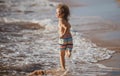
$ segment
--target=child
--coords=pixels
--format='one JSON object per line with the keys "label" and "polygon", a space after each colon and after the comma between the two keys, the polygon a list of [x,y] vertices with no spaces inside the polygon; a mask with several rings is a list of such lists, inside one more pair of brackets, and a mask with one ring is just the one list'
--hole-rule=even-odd
{"label": "child", "polygon": [[57,7],[56,11],[56,15],[59,21],[58,23],[59,31],[58,29],[59,34],[59,38],[60,50],[60,59],[61,69],[64,70],[65,70],[65,54],[68,58],[69,57],[71,56],[71,52],[73,47],[73,43],[72,36],[70,30],[71,26],[69,22],[68,21],[68,17],[70,16],[70,12],[68,6],[64,4],[59,4]]}

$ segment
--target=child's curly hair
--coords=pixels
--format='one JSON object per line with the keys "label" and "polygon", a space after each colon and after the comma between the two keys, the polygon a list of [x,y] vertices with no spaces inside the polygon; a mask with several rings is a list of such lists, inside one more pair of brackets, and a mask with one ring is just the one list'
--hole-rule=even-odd
{"label": "child's curly hair", "polygon": [[62,16],[63,14],[63,18],[67,21],[69,20],[70,12],[69,7],[65,4],[58,4],[57,9],[59,9],[61,14]]}

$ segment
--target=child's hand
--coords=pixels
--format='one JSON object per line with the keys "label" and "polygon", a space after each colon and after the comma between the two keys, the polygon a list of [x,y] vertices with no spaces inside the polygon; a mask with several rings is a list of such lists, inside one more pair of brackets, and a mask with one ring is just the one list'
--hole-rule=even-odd
{"label": "child's hand", "polygon": [[60,38],[63,38],[64,36],[65,35],[61,35]]}

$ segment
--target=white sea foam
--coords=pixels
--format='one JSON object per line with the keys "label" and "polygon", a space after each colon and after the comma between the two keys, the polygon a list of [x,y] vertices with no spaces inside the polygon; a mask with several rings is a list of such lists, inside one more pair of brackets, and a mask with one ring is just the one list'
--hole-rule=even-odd
{"label": "white sea foam", "polygon": [[21,1],[15,0],[5,0],[5,3],[7,7],[11,7],[13,11],[15,10],[24,11],[22,12],[27,11],[34,11],[32,10],[36,11],[39,11],[45,9],[51,9],[58,4],[55,2],[51,2],[47,0],[19,0]]}
{"label": "white sea foam", "polygon": [[[53,19],[45,19],[36,21],[32,20],[20,20],[4,18],[3,21],[3,22],[8,23],[21,22],[37,23],[44,27],[46,29],[42,30],[41,29],[37,30],[22,30],[18,32],[4,32],[6,33],[1,32],[0,35],[0,36],[4,38],[3,40],[1,37],[0,41],[6,40],[9,42],[4,43],[0,43],[1,53],[1,57],[0,55],[1,61],[2,63],[9,67],[17,67],[17,68],[22,70],[33,71],[33,67],[36,63],[37,64],[43,65],[42,67],[45,69],[50,69],[50,68],[59,66],[59,53],[58,36],[57,29],[58,31],[57,21]],[[83,37],[84,34],[82,33],[78,33],[77,31],[71,30],[73,36],[74,48],[73,48],[71,60],[66,61],[70,63],[68,65],[69,69],[67,70],[71,71],[72,75],[78,75],[80,74],[84,76],[85,75],[93,76],[94,75],[104,75],[107,73],[99,73],[99,72],[94,74],[94,73],[89,74],[89,72],[87,74],[85,73],[79,73],[80,71],[84,72],[86,71],[91,71],[91,66],[92,67],[94,68],[93,71],[97,69],[98,71],[102,71],[98,68],[100,68],[110,69],[111,71],[111,68],[105,66],[99,65],[90,64],[90,63],[97,62],[101,60],[109,59],[112,55],[115,52],[110,50],[109,50],[106,48],[99,47],[95,44],[90,41],[90,40]],[[82,63],[80,62],[85,62],[85,64],[81,64]],[[79,64],[75,64],[77,63],[81,63]],[[31,64],[34,64],[33,66]],[[73,65],[72,66],[72,67],[69,66]],[[16,23],[15,25],[17,25]],[[78,67],[79,66],[81,67]]]}
{"label": "white sea foam", "polygon": [[[23,36],[19,37],[15,37],[10,35],[9,34],[6,38],[11,41],[18,42],[16,43],[11,43],[5,44],[1,44],[2,49],[3,47],[3,46],[10,50],[13,50],[14,52],[15,53],[6,53],[5,55],[3,52],[3,56],[7,57],[6,56],[6,54],[8,54],[9,58],[22,54],[20,55],[27,56],[26,60],[25,58],[23,62],[24,64],[24,61],[29,63],[29,58],[34,57],[34,55],[38,54],[38,55],[42,53],[43,51],[46,52],[50,52],[47,50],[55,51],[57,53],[59,48],[57,44],[58,39],[57,28],[56,21],[54,21],[50,19],[46,19],[41,21],[40,21],[42,25],[46,26],[45,27],[45,30],[43,32],[39,30],[33,31],[34,30],[29,31],[31,30],[26,31],[24,30],[19,33],[20,34]],[[78,32],[72,32],[73,37],[74,41],[74,46],[73,53],[72,57],[73,61],[78,61],[82,60],[80,61],[93,62],[99,62],[97,61],[102,60],[110,58],[114,52],[115,51],[108,50],[107,48],[103,48],[99,47],[95,44],[90,41],[91,40],[86,39],[82,36],[83,35],[78,33]],[[40,60],[36,58],[37,59],[33,59],[33,62],[39,62]],[[26,40],[30,40],[30,42],[26,42]],[[37,36],[34,36],[34,34],[37,34]],[[22,42],[18,43],[20,42],[17,41],[24,41]],[[39,59],[39,56],[38,57]]]}
{"label": "white sea foam", "polygon": [[74,42],[74,48],[75,54],[74,52],[75,56],[74,54],[73,57],[76,61],[78,59],[79,62],[79,59],[83,61],[92,62],[98,62],[96,61],[107,59],[111,57],[112,53],[114,53],[114,51],[111,51],[106,48],[103,48],[99,47],[93,43],[89,40],[87,40],[77,33],[78,34],[73,34]]}

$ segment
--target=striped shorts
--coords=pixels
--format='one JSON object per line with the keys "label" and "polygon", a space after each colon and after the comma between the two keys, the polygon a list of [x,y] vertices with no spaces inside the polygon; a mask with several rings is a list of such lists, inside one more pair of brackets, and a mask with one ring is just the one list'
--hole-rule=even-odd
{"label": "striped shorts", "polygon": [[68,37],[70,38],[61,38],[59,39],[60,51],[62,51],[67,50],[72,51],[73,45],[73,41],[72,37]]}

